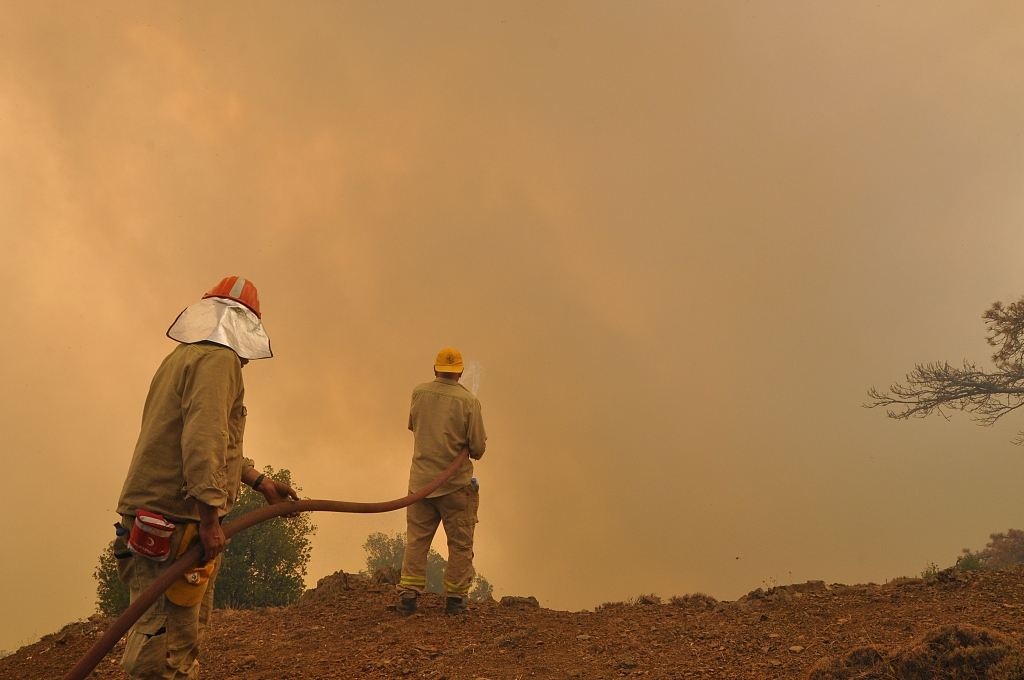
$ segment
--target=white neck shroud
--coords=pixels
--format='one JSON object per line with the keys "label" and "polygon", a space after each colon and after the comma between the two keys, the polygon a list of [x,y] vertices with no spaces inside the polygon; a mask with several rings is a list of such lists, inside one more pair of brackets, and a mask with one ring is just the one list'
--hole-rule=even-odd
{"label": "white neck shroud", "polygon": [[249,360],[269,358],[273,356],[269,338],[259,318],[245,306],[233,300],[222,298],[211,297],[192,304],[182,311],[167,331],[167,336],[181,343],[192,343],[208,341],[230,347],[239,357]]}

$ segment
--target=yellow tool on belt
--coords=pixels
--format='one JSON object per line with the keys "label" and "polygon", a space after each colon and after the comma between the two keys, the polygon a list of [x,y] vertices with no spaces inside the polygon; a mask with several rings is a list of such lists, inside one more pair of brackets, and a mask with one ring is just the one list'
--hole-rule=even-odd
{"label": "yellow tool on belt", "polygon": [[[173,603],[179,606],[186,607],[195,606],[201,602],[211,579],[214,575],[220,563],[220,557],[191,568],[186,571],[169,586],[165,592],[166,597]],[[180,543],[176,558],[180,557],[190,548],[194,538],[198,536],[197,524],[191,522],[186,524]]]}

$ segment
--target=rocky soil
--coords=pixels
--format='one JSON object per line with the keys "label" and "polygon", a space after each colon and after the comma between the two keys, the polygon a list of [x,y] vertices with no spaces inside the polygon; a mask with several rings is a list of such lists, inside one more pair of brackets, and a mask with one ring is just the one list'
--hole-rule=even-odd
{"label": "rocky soil", "polygon": [[[472,604],[466,616],[445,617],[441,597],[425,596],[417,614],[405,619],[393,611],[394,591],[388,584],[341,573],[325,578],[295,606],[257,610],[218,610],[201,657],[204,679],[305,680],[336,678],[401,678],[514,680],[524,678],[686,678],[852,680],[951,678],[1024,679],[1021,645],[1024,634],[1024,570],[977,573],[942,572],[936,580],[902,579],[883,585],[845,585],[811,582],[755,591],[735,602],[717,602],[706,596],[690,595],[663,602],[654,597],[638,597],[635,602],[603,605],[595,611],[565,612],[536,607],[528,600]],[[70,625],[0,661],[0,678],[27,680],[60,678],[105,628],[107,621],[96,618]],[[124,679],[117,665],[121,645],[101,663],[93,678]]]}

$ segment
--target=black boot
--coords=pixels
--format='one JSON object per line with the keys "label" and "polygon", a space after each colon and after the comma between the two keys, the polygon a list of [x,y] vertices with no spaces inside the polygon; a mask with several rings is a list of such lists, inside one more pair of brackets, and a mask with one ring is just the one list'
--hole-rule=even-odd
{"label": "black boot", "polygon": [[462,614],[466,612],[467,606],[464,599],[459,597],[447,597],[446,602],[445,613],[450,616]]}
{"label": "black boot", "polygon": [[396,608],[397,612],[404,616],[408,616],[416,612],[417,604],[417,595],[414,593],[405,593],[400,596]]}

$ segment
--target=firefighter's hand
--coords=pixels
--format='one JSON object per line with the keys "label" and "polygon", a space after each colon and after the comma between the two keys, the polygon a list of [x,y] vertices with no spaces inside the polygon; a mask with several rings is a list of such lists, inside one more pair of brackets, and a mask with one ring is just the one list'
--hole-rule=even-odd
{"label": "firefighter's hand", "polygon": [[219,521],[207,522],[209,521],[201,521],[198,530],[200,539],[203,549],[202,561],[207,562],[215,558],[224,551],[227,543],[224,533]]}
{"label": "firefighter's hand", "polygon": [[[286,502],[297,501],[298,497],[297,493],[288,485],[269,478],[264,479],[260,485],[259,491],[264,497],[268,505],[273,505]],[[293,513],[285,516],[295,516]]]}

